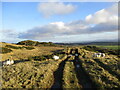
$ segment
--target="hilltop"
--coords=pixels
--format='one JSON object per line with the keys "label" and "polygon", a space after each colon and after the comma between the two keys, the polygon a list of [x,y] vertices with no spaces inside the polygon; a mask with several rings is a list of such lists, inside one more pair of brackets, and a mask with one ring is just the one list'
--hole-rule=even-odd
{"label": "hilltop", "polygon": [[51,42],[41,42],[29,40],[24,40],[26,41],[21,41],[17,43],[17,45],[21,45],[32,46],[39,46],[43,45],[48,46],[55,46],[55,44]]}
{"label": "hilltop", "polygon": [[45,55],[51,55],[54,51],[64,49],[64,47],[59,46],[61,45],[56,45],[50,42],[46,43],[48,42],[40,42],[28,40],[26,41],[22,41],[15,44],[11,43],[0,42],[0,54],[2,57],[2,61],[3,61],[9,58],[9,59],[18,60],[23,60],[27,59],[31,57]]}

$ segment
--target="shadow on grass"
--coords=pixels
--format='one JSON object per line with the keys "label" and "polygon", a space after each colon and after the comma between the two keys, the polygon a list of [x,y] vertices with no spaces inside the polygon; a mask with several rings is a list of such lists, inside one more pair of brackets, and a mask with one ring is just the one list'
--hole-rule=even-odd
{"label": "shadow on grass", "polygon": [[66,53],[62,51],[65,49],[61,49],[61,50],[50,51],[53,52],[53,55],[60,54],[66,54]]}
{"label": "shadow on grass", "polygon": [[98,65],[102,67],[109,72],[109,73],[118,78],[119,82],[120,80],[120,75],[117,73],[111,70],[113,69],[111,68],[107,65],[106,65],[98,59],[94,59],[94,62],[95,60],[98,64]]}
{"label": "shadow on grass", "polygon": [[54,73],[54,83],[51,88],[52,89],[57,88],[62,89],[62,84],[63,72],[65,65],[66,61],[70,58],[68,56],[65,60],[60,63],[58,68]]}
{"label": "shadow on grass", "polygon": [[82,86],[83,90],[85,89],[89,89],[92,88],[92,90],[94,90],[96,88],[89,76],[85,71],[83,67],[82,68],[82,63],[79,58],[80,53],[79,55],[77,48],[75,51],[76,54],[78,54],[78,56],[75,56],[75,58],[73,62],[74,63],[76,75],[79,81],[79,84]]}
{"label": "shadow on grass", "polygon": [[14,64],[25,62],[26,62],[31,60],[16,60],[15,59]]}

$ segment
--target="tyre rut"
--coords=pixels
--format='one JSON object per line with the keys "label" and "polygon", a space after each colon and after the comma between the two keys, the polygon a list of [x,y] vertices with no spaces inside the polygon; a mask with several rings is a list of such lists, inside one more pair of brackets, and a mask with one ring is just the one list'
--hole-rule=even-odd
{"label": "tyre rut", "polygon": [[89,75],[87,74],[82,66],[82,63],[79,58],[80,53],[79,55],[78,50],[77,48],[75,51],[75,54],[78,54],[78,56],[75,56],[75,58],[73,62],[75,67],[76,75],[79,81],[79,84],[82,85],[82,88],[85,89],[93,88],[93,90],[95,89],[95,86],[92,81],[89,77]]}

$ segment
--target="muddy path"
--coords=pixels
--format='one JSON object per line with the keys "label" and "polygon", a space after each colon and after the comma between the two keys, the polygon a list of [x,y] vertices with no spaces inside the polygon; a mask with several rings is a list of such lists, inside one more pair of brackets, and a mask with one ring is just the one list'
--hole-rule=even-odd
{"label": "muddy path", "polygon": [[82,66],[82,62],[80,61],[79,56],[81,54],[78,53],[78,49],[75,50],[75,54],[78,54],[79,55],[76,55],[73,61],[75,67],[76,75],[79,81],[79,84],[82,86],[83,90],[89,89],[92,88],[92,90],[96,89],[95,88],[95,86],[92,82],[92,79],[91,81],[88,74],[87,74]]}

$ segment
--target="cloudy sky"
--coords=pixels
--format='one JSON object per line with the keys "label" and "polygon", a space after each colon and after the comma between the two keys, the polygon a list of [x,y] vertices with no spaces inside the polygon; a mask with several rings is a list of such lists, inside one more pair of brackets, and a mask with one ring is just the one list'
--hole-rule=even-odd
{"label": "cloudy sky", "polygon": [[2,36],[2,41],[7,42],[14,43],[23,40],[35,40],[39,41],[66,42],[82,42],[91,41],[112,40],[116,40],[118,37],[118,4],[114,2],[45,2],[3,2],[2,5],[2,28],[0,31],[0,36]]}

